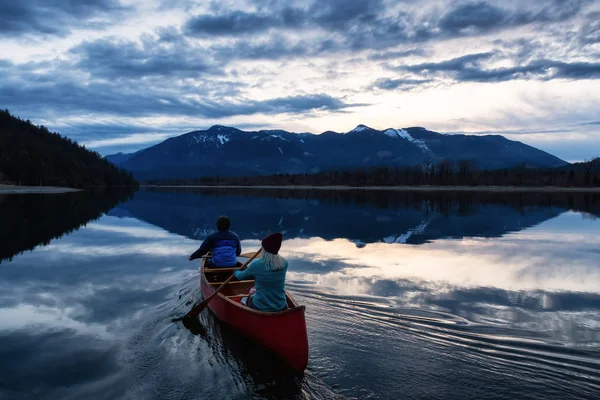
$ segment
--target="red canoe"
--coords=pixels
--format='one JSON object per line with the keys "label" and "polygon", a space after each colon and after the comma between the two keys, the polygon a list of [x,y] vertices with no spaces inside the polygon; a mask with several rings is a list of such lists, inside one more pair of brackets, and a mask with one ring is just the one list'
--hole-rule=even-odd
{"label": "red canoe", "polygon": [[[308,343],[306,325],[304,313],[305,307],[298,305],[290,293],[286,291],[288,308],[279,312],[264,312],[252,309],[241,303],[241,299],[248,294],[254,284],[254,280],[238,281],[233,280],[209,302],[208,307],[219,320],[229,325],[242,334],[265,347],[297,371],[305,371],[308,360]],[[236,268],[205,268],[204,259],[201,268],[201,290],[204,298],[210,296],[231,274]]]}

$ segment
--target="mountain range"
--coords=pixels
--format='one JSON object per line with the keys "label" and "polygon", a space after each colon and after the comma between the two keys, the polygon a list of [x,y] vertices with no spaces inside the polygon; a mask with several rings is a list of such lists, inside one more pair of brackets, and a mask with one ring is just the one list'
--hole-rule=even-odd
{"label": "mountain range", "polygon": [[420,127],[379,130],[361,125],[346,133],[328,131],[321,134],[293,133],[282,130],[243,131],[232,127],[216,125],[206,130],[195,131],[171,138],[153,146],[128,154],[121,153],[105,156],[109,161],[132,172],[137,179],[193,178],[203,176],[262,175],[281,173],[306,173],[330,170],[343,170],[381,166],[408,166],[419,165],[428,160],[433,162],[446,159],[452,161],[471,160],[480,168],[495,169],[510,167],[523,163],[532,167],[560,167],[568,163],[543,151],[517,141],[513,141],[499,135],[480,136],[436,133]]}

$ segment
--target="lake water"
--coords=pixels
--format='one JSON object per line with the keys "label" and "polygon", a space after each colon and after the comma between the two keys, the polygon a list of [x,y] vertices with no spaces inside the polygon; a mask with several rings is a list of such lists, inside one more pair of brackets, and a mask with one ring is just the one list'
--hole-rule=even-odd
{"label": "lake water", "polygon": [[[213,399],[263,398],[500,399],[597,399],[600,389],[600,197],[596,195],[372,193],[140,190],[132,198],[77,194],[45,196],[7,196],[0,201],[0,399]],[[260,237],[279,230],[286,236],[281,252],[290,262],[286,287],[306,309],[310,354],[308,370],[299,377],[215,319],[207,309],[200,317],[200,328],[192,332],[170,318],[184,314],[199,297],[198,263],[187,260],[223,213],[229,215],[246,251],[258,249]]]}

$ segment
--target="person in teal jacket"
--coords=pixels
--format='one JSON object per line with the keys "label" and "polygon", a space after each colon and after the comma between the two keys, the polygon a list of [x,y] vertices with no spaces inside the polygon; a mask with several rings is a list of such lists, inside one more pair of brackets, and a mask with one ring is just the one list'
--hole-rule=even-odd
{"label": "person in teal jacket", "polygon": [[288,266],[288,262],[278,254],[281,246],[283,237],[281,233],[275,233],[264,238],[261,243],[262,247],[262,257],[254,261],[243,271],[237,271],[233,274],[239,280],[255,279],[255,285],[246,303],[250,307],[261,311],[270,312],[275,312],[280,311],[286,308],[287,304],[285,292],[285,279]]}

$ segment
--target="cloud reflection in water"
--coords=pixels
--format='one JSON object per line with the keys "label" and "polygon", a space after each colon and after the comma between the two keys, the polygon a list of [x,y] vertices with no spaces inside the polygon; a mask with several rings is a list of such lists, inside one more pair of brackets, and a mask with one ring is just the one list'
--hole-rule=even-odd
{"label": "cloud reflection in water", "polygon": [[[599,261],[600,224],[575,212],[539,212],[524,217],[523,223],[512,221],[510,232],[503,232],[497,218],[492,238],[479,233],[487,230],[470,228],[475,234],[452,238],[461,226],[447,227],[447,219],[461,221],[460,216],[436,216],[432,229],[418,213],[398,230],[392,228],[406,212],[396,215],[388,209],[369,209],[365,221],[384,215],[385,236],[370,226],[368,243],[359,249],[360,230],[353,226],[349,235],[347,225],[320,227],[318,217],[308,219],[307,231],[322,232],[325,238],[301,231],[302,225],[290,225],[282,251],[290,261],[288,287],[306,308],[311,349],[310,371],[303,384],[303,390],[321,379],[351,397],[388,397],[402,388],[417,396],[427,396],[426,388],[454,395],[464,394],[460,388],[477,381],[482,398],[504,385],[507,395],[519,396],[526,389],[539,388],[545,372],[561,375],[562,394],[575,390],[587,395],[595,386],[600,366],[593,372],[600,346],[600,268]],[[59,397],[91,396],[99,398],[164,396],[175,393],[181,398],[249,396],[263,390],[246,365],[227,352],[218,328],[208,313],[202,316],[207,336],[197,337],[168,321],[198,298],[197,263],[188,262],[187,257],[200,243],[179,233],[208,231],[211,216],[197,214],[184,222],[205,221],[207,225],[172,223],[176,216],[166,213],[159,216],[170,231],[132,217],[105,216],[75,232],[15,258],[0,268],[0,359],[0,376],[11,385],[1,385],[0,396],[42,389]],[[259,248],[258,234],[286,223],[279,215],[254,233],[241,223],[244,252]],[[330,205],[306,204],[295,200],[299,211],[293,216],[300,224]],[[511,386],[506,380],[517,371],[526,377]],[[479,227],[486,214],[464,217]],[[409,240],[400,240],[411,232],[426,237]],[[576,375],[584,372],[593,378],[582,383]],[[153,205],[146,204],[146,215],[152,215]],[[68,375],[78,364],[81,373]]]}

